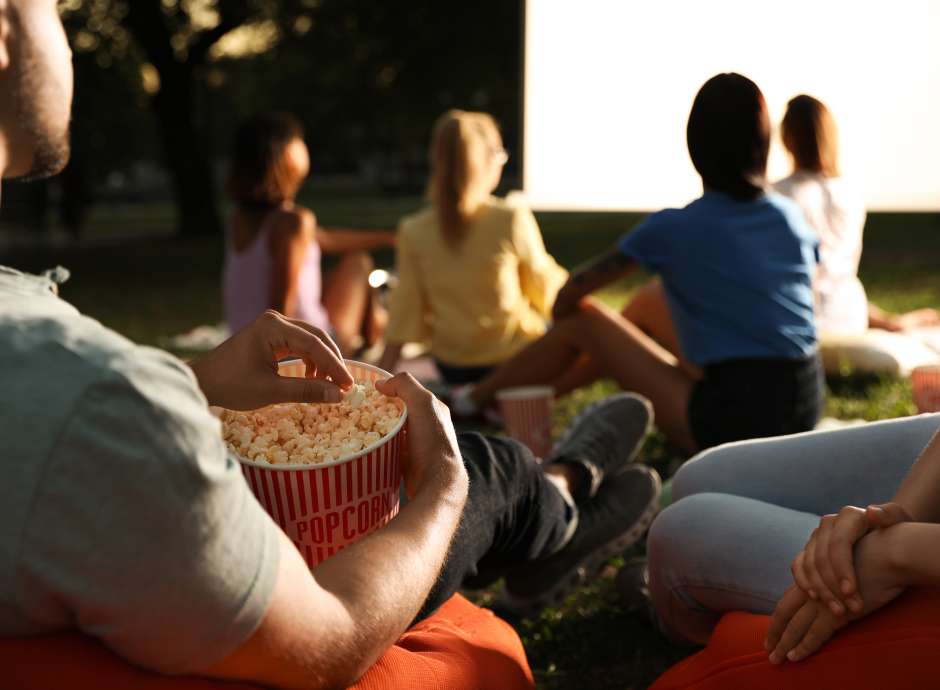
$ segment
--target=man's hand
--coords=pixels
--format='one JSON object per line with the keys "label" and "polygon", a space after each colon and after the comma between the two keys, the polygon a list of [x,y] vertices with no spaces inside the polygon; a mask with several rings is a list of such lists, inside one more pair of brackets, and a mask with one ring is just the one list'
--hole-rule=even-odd
{"label": "man's hand", "polygon": [[785,660],[800,661],[818,650],[840,628],[879,609],[897,597],[904,589],[903,577],[893,564],[890,556],[892,531],[887,528],[869,533],[859,541],[855,550],[855,571],[857,575],[858,591],[863,605],[861,609],[848,611],[845,615],[835,615],[824,602],[810,599],[800,587],[792,586],[785,594],[774,611],[765,644],[772,663],[781,663]]}
{"label": "man's hand", "polygon": [[872,529],[885,528],[898,523],[911,520],[910,515],[898,503],[885,503],[864,509],[847,505],[837,514],[826,515],[821,518],[819,526],[813,533],[804,549],[795,558],[791,568],[796,584],[813,600],[820,600],[836,616],[844,615],[846,611],[861,612],[865,606],[858,589],[853,557],[853,548]]}
{"label": "man's hand", "polygon": [[[254,409],[278,402],[339,402],[342,398],[341,389],[349,388],[354,382],[335,343],[322,330],[302,321],[285,317],[270,309],[214,350],[190,365],[210,404],[237,410]],[[292,356],[301,358],[307,367],[305,379],[278,376],[278,361]]]}
{"label": "man's hand", "polygon": [[466,475],[448,408],[409,374],[403,373],[384,381],[376,381],[376,388],[385,395],[402,399],[406,405],[408,413],[408,432],[409,447],[404,472],[407,495],[412,498],[424,488],[432,484],[448,486],[456,480],[466,493]]}

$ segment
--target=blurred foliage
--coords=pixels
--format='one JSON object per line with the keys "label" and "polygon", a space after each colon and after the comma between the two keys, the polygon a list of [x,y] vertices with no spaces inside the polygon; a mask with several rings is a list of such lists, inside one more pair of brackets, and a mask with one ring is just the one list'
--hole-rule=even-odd
{"label": "blurred foliage", "polygon": [[447,107],[489,110],[501,122],[508,150],[518,149],[521,64],[521,3],[489,0],[472,3],[447,3],[419,0],[391,3],[354,0],[65,0],[59,4],[75,55],[76,95],[73,136],[77,154],[89,159],[88,171],[96,188],[114,171],[127,174],[142,163],[165,165],[176,175],[177,202],[198,179],[184,180],[183,153],[192,161],[206,160],[207,186],[201,190],[214,208],[219,164],[224,160],[232,133],[239,120],[264,109],[293,111],[306,125],[315,173],[357,173],[387,188],[414,190],[421,186],[426,172],[426,147],[432,121]]}

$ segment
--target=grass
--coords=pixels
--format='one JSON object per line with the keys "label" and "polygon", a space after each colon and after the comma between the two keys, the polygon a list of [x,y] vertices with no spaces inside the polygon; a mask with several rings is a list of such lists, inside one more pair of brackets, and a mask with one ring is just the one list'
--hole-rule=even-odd
{"label": "grass", "polygon": [[[222,238],[203,238],[181,241],[172,238],[172,214],[165,204],[98,209],[92,217],[88,244],[55,248],[32,246],[8,250],[0,262],[34,272],[60,263],[71,269],[74,277],[62,288],[62,295],[83,311],[139,343],[157,344],[162,336],[183,332],[197,325],[221,321],[220,292]],[[536,619],[511,619],[523,640],[541,688],[594,688],[601,690],[644,688],[665,669],[688,652],[668,644],[637,616],[624,613],[612,584],[616,559],[597,580],[582,588],[559,607],[546,610]],[[925,306],[940,306],[940,270],[935,259],[940,253],[940,216],[933,214],[882,214],[869,217],[861,275],[872,300],[887,310],[905,310]],[[606,248],[642,216],[635,214],[547,214],[538,214],[548,248],[564,265],[573,266]],[[867,377],[850,374],[830,381],[827,414],[839,418],[883,419],[914,413],[909,382],[888,377]],[[419,198],[363,198],[340,196],[308,199],[324,226],[394,227],[400,215],[420,206]],[[613,389],[602,382],[560,401],[555,424],[562,427],[581,406]],[[644,459],[665,474],[673,471],[679,459],[655,434],[644,447]],[[602,297],[612,304],[622,304],[643,278],[638,276],[608,289]],[[390,265],[393,257],[388,253],[378,255],[379,264]],[[490,601],[491,593],[482,594],[483,601]]]}

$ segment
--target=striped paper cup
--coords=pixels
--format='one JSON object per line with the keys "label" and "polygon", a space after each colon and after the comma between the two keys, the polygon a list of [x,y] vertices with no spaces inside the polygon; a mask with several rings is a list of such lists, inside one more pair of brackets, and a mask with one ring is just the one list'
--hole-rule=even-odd
{"label": "striped paper cup", "polygon": [[911,373],[911,379],[913,398],[918,411],[922,413],[931,413],[940,411],[940,365],[927,365],[914,368]]}
{"label": "striped paper cup", "polygon": [[[402,415],[392,432],[356,454],[325,463],[313,465],[274,465],[249,460],[237,456],[249,486],[260,503],[294,543],[311,569],[358,539],[385,525],[398,514],[407,411],[401,401],[395,400],[402,408]],[[391,374],[365,363],[347,361],[347,366],[357,382],[388,378]],[[280,375],[303,377],[305,368],[301,360],[282,362],[279,368]]]}
{"label": "striped paper cup", "polygon": [[527,446],[537,458],[546,458],[551,448],[551,418],[554,401],[554,389],[549,386],[527,386],[499,390],[496,395],[507,433],[513,438]]}

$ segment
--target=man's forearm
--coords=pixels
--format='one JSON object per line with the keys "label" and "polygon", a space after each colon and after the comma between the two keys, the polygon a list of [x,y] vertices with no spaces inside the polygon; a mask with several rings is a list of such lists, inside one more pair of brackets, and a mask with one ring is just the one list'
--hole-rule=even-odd
{"label": "man's forearm", "polygon": [[896,493],[893,500],[901,505],[916,522],[940,522],[940,434],[935,434],[907,475]]}
{"label": "man's forearm", "polygon": [[466,499],[467,483],[465,474],[438,478],[404,507],[396,518],[380,531],[346,549],[316,568],[313,574],[319,585],[340,600],[347,609],[352,620],[371,623],[360,628],[358,672],[365,672],[404,631],[417,614],[434,584],[443,564]]}

